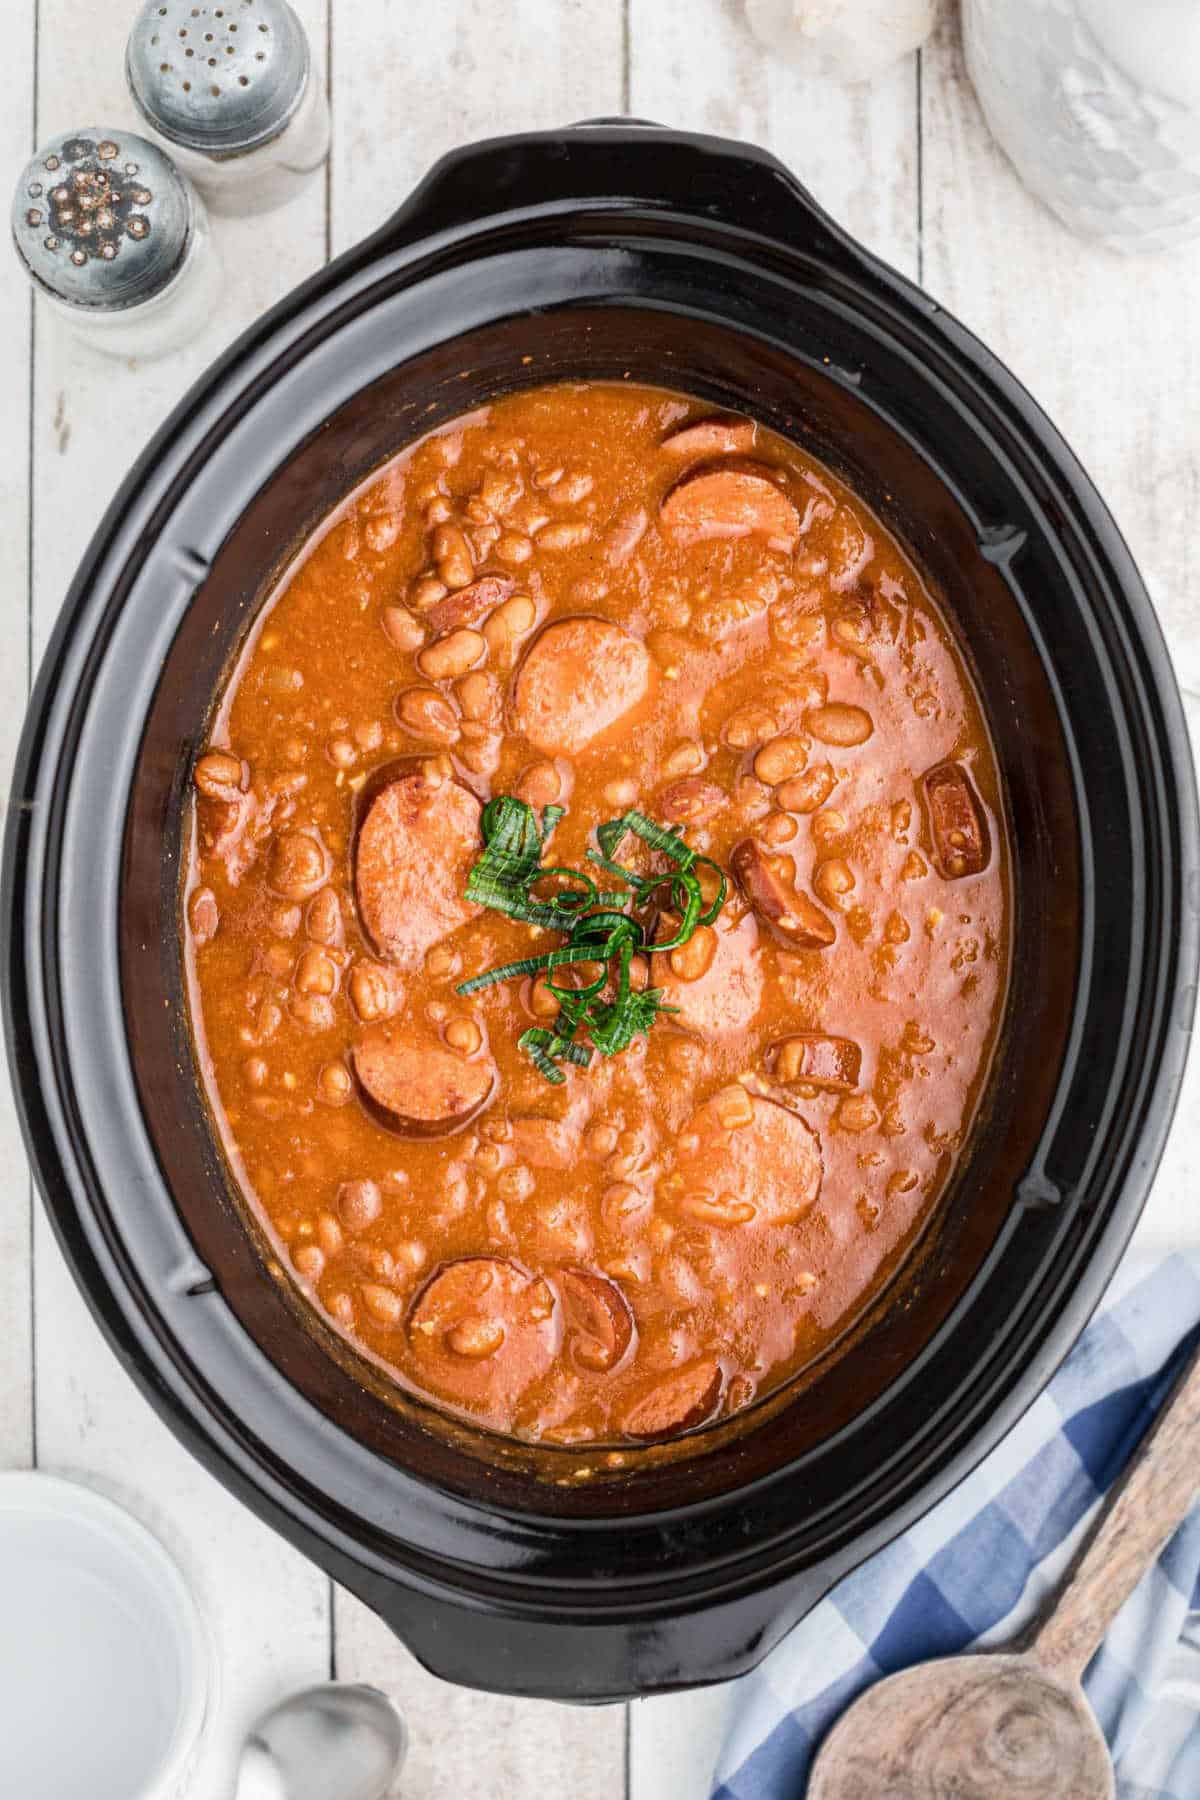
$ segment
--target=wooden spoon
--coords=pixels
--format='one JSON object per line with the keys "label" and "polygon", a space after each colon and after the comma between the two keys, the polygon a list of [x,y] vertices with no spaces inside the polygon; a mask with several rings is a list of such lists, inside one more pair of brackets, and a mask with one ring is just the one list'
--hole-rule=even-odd
{"label": "wooden spoon", "polygon": [[835,1725],[821,1749],[810,1776],[808,1800],[1051,1800],[1113,1800],[1115,1785],[1109,1750],[1082,1690],[1082,1675],[1113,1618],[1186,1513],[1200,1484],[1200,1359],[1199,1353],[1186,1369],[1124,1474],[1115,1485],[1050,1609],[1019,1648],[1007,1653],[978,1653],[933,1661],[887,1678],[866,1692]]}

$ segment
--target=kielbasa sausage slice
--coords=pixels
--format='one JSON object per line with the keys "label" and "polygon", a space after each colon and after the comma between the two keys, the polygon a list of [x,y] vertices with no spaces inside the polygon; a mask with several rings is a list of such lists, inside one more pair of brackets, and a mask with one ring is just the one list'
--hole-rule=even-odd
{"label": "kielbasa sausage slice", "polygon": [[722,1368],[715,1358],[704,1358],[662,1379],[641,1395],[625,1413],[620,1425],[627,1436],[639,1439],[652,1439],[678,1434],[700,1425],[711,1416],[720,1398],[723,1382]]}
{"label": "kielbasa sausage slice", "polygon": [[512,594],[515,584],[512,578],[496,576],[485,576],[450,594],[430,608],[427,617],[433,636],[439,637],[461,627],[474,625]]}
{"label": "kielbasa sausage slice", "polygon": [[359,914],[366,935],[379,957],[414,968],[433,945],[476,915],[479,909],[464,898],[466,883],[480,847],[480,804],[461,783],[423,769],[410,769],[382,787],[371,800],[358,831],[355,852],[355,885]]}
{"label": "kielbasa sausage slice", "polygon": [[791,553],[800,537],[800,517],[793,503],[767,472],[756,467],[725,467],[690,473],[666,495],[660,510],[660,523],[671,538],[685,546],[709,540],[738,539],[754,534],[765,538],[771,546]]}
{"label": "kielbasa sausage slice", "polygon": [[419,1377],[433,1391],[498,1428],[509,1428],[516,1403],[528,1387],[548,1371],[560,1346],[560,1323],[555,1298],[548,1282],[508,1259],[472,1256],[444,1264],[418,1294],[409,1316],[408,1333]]}
{"label": "kielbasa sausage slice", "polygon": [[861,1068],[861,1050],[856,1042],[847,1038],[817,1033],[799,1033],[781,1040],[773,1048],[771,1072],[775,1080],[785,1085],[804,1083],[834,1091],[851,1091],[858,1086]]}
{"label": "kielbasa sausage slice", "polygon": [[496,1069],[489,1056],[467,1057],[445,1046],[426,1032],[397,1021],[375,1027],[360,1038],[352,1050],[353,1069],[369,1111],[386,1128],[410,1137],[435,1137],[452,1133],[469,1123],[491,1099],[496,1083]]}
{"label": "kielbasa sausage slice", "polygon": [[795,885],[795,865],[789,856],[768,854],[754,839],[745,839],[733,848],[730,858],[730,867],[755,911],[783,941],[795,948],[824,949],[835,942],[836,927],[826,914]]}
{"label": "kielbasa sausage slice", "polygon": [[638,639],[617,625],[597,617],[579,616],[550,625],[538,636],[526,654],[516,677],[513,712],[516,727],[542,754],[571,756],[600,744],[620,722],[644,702],[652,691],[654,671],[650,656]]}
{"label": "kielbasa sausage slice", "polygon": [[713,416],[683,427],[669,435],[661,445],[662,451],[681,460],[719,457],[723,455],[744,455],[755,447],[756,428],[754,421],[742,418]]}
{"label": "kielbasa sausage slice", "polygon": [[628,1302],[618,1286],[611,1279],[589,1270],[564,1268],[558,1272],[557,1283],[563,1304],[565,1343],[568,1353],[581,1368],[589,1372],[603,1373],[613,1370],[622,1360],[633,1338],[634,1318]]}
{"label": "kielbasa sausage slice", "polygon": [[741,1228],[755,1223],[769,1226],[790,1225],[804,1216],[818,1200],[824,1170],[820,1140],[815,1130],[789,1106],[735,1087],[717,1093],[694,1113],[677,1142],[674,1165],[682,1209],[691,1217],[707,1217],[706,1199],[719,1209],[727,1196],[738,1204],[727,1209],[730,1222]]}
{"label": "kielbasa sausage slice", "polygon": [[956,761],[947,761],[928,771],[922,779],[934,852],[934,862],[944,879],[957,879],[982,872],[987,863],[989,854],[988,836],[982,808],[966,770]]}

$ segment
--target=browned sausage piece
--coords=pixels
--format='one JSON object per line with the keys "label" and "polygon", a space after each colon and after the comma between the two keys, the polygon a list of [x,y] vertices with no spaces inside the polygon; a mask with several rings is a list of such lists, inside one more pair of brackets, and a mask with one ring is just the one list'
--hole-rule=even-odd
{"label": "browned sausage piece", "polygon": [[681,1433],[702,1424],[711,1416],[719,1400],[723,1383],[722,1369],[715,1358],[707,1357],[659,1380],[626,1410],[621,1425],[626,1435],[640,1439],[652,1439]]}
{"label": "browned sausage piece", "polygon": [[511,594],[515,584],[509,577],[488,576],[476,580],[436,603],[426,615],[433,635],[438,637],[462,627],[472,625],[484,617]]}
{"label": "browned sausage piece", "polygon": [[205,854],[224,861],[238,842],[248,822],[254,803],[253,795],[230,792],[222,797],[211,794],[201,794],[197,801],[197,815],[201,845]]}
{"label": "browned sausage piece", "polygon": [[[758,947],[758,928],[752,915],[748,912],[735,922],[726,906],[711,928],[703,928],[676,951],[653,955],[651,983],[664,991],[665,1002],[679,1009],[668,1017],[671,1026],[700,1034],[708,1041],[745,1031],[759,1010],[763,994],[763,980]],[[698,943],[703,945],[707,961],[694,962],[693,953]],[[659,937],[673,935],[669,928],[660,930]]]}
{"label": "browned sausage piece", "polygon": [[956,879],[980,873],[987,864],[989,854],[988,835],[981,806],[966,771],[956,761],[947,761],[928,771],[922,779],[934,851],[934,862],[944,879]]}
{"label": "browned sausage piece", "polygon": [[553,1292],[547,1282],[506,1259],[474,1256],[443,1264],[417,1296],[410,1315],[408,1329],[418,1375],[431,1390],[496,1427],[507,1428],[520,1395],[549,1369],[559,1348],[560,1322]]}
{"label": "browned sausage piece", "polygon": [[850,1091],[858,1086],[861,1068],[861,1051],[858,1043],[846,1038],[816,1033],[803,1033],[787,1037],[773,1047],[772,1077],[782,1084],[807,1083],[820,1088],[838,1091]]}
{"label": "browned sausage piece", "polygon": [[558,1272],[557,1283],[563,1304],[565,1347],[575,1362],[587,1372],[607,1373],[621,1362],[632,1340],[634,1328],[633,1316],[627,1300],[615,1282],[597,1273],[581,1269],[565,1268]]}
{"label": "browned sausage piece", "polygon": [[836,940],[836,927],[826,914],[806,895],[796,887],[794,861],[787,855],[771,855],[751,838],[736,845],[730,856],[730,866],[755,911],[787,943],[794,948],[823,949]]}
{"label": "browned sausage piece", "polygon": [[685,546],[711,539],[737,539],[753,534],[762,536],[774,547],[791,553],[800,537],[800,519],[794,504],[766,472],[741,466],[702,470],[686,477],[665,497],[660,510],[661,523],[670,536]]}
{"label": "browned sausage piece", "polygon": [[265,807],[252,791],[223,799],[201,794],[197,798],[197,819],[203,853],[223,862],[226,881],[235,888],[258,859],[270,817],[269,802]]}
{"label": "browned sausage piece", "polygon": [[756,436],[756,425],[752,420],[733,417],[713,417],[697,421],[674,432],[663,441],[661,448],[665,453],[684,459],[730,455],[743,455],[753,450]]}
{"label": "browned sausage piece", "polygon": [[601,744],[617,725],[649,697],[653,685],[654,665],[640,641],[615,624],[590,616],[579,616],[548,626],[533,643],[518,670],[514,692],[514,721],[517,729],[543,754],[570,756]]}
{"label": "browned sausage piece", "polygon": [[817,1202],[824,1173],[820,1140],[814,1129],[793,1108],[735,1086],[718,1092],[694,1113],[678,1140],[672,1168],[681,1179],[678,1206],[688,1217],[722,1219],[742,1228],[753,1223],[770,1226],[792,1225]]}
{"label": "browned sausage piece", "polygon": [[463,1127],[485,1107],[496,1085],[496,1068],[488,1055],[467,1058],[444,1045],[427,1032],[395,1020],[364,1033],[352,1050],[353,1068],[369,1110],[386,1127],[408,1137],[440,1137]]}
{"label": "browned sausage piece", "polygon": [[364,930],[377,954],[403,966],[413,968],[436,942],[475,916],[479,909],[464,898],[466,883],[480,846],[480,804],[459,782],[425,770],[411,770],[385,785],[370,803],[358,832],[355,855],[356,898]]}

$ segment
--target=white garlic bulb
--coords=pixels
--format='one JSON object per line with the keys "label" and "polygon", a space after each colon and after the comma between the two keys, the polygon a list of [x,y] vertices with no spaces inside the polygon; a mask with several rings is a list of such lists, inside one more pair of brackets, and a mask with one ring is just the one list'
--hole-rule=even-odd
{"label": "white garlic bulb", "polygon": [[746,16],[753,31],[770,50],[792,62],[802,63],[816,74],[852,82],[870,80],[919,46],[931,32],[939,0],[746,0]]}

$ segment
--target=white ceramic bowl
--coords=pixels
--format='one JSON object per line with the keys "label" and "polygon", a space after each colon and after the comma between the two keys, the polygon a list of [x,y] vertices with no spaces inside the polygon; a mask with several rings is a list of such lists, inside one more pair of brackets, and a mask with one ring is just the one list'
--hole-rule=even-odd
{"label": "white ceramic bowl", "polygon": [[0,1741],[0,1794],[42,1800],[178,1800],[202,1734],[213,1683],[213,1659],[208,1635],[181,1572],[155,1536],[119,1506],[92,1490],[52,1476],[24,1472],[0,1474],[0,1681],[4,1718]]}

